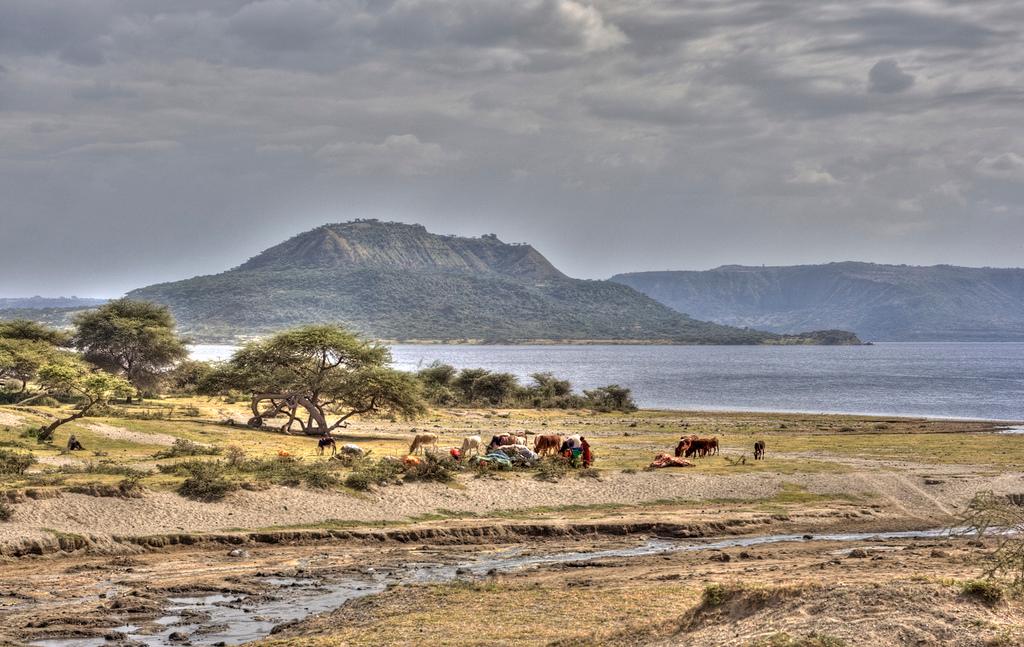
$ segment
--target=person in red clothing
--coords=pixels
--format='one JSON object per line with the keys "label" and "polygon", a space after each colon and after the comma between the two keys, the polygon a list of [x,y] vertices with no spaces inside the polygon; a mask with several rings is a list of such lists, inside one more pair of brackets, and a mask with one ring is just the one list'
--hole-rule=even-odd
{"label": "person in red clothing", "polygon": [[592,462],[592,455],[589,444],[585,438],[581,437],[580,442],[581,440],[582,460],[582,464],[584,468],[589,468]]}

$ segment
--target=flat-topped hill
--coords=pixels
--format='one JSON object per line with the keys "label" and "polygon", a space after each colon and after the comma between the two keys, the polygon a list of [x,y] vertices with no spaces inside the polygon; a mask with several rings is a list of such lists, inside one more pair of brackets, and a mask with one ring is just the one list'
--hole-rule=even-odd
{"label": "flat-topped hill", "polygon": [[493,235],[472,238],[432,234],[419,225],[362,220],[321,226],[284,241],[227,272],[141,288],[127,296],[168,304],[183,331],[201,339],[226,339],[266,333],[305,323],[341,323],[369,336],[392,340],[453,341],[611,341],[744,344],[769,343],[857,343],[856,337],[844,332],[791,337],[700,321],[679,313],[629,287],[610,282],[568,278],[530,245],[505,243]]}

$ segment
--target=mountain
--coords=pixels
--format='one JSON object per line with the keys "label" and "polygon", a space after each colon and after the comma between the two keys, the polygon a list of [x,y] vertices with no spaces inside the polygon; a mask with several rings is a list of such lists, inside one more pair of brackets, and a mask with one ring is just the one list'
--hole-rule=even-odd
{"label": "mountain", "polygon": [[107,299],[93,298],[65,297],[48,297],[35,296],[29,297],[0,298],[0,320],[25,319],[36,321],[60,328],[68,328],[75,314],[105,303]]}
{"label": "mountain", "polygon": [[504,243],[493,235],[471,238],[431,234],[423,226],[370,220],[320,226],[270,248],[237,267],[222,273],[145,287],[128,293],[128,297],[168,304],[183,331],[197,339],[222,340],[262,334],[305,323],[340,322],[368,336],[392,340],[565,341],[658,341],[674,343],[728,343],[735,344],[856,342],[855,338],[830,335],[791,337],[698,321],[676,312],[630,288],[611,282],[568,278],[530,245]]}
{"label": "mountain", "polygon": [[782,333],[815,328],[838,328],[855,331],[863,339],[899,341],[947,340],[980,341],[1024,340],[1024,269],[971,268],[942,265],[928,267],[846,262],[817,265],[778,267],[725,266],[705,271],[640,272],[616,275],[610,280],[633,288],[678,311],[723,324],[752,327]]}
{"label": "mountain", "polygon": [[32,297],[0,297],[0,310],[27,309],[66,308],[91,308],[105,303],[108,299],[95,298],[63,297],[50,297],[34,296]]}

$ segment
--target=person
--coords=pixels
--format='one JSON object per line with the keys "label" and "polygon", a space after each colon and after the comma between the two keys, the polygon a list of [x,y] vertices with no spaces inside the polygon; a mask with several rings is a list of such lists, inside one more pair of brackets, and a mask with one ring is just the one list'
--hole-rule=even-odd
{"label": "person", "polygon": [[584,468],[589,468],[592,463],[592,455],[591,451],[590,446],[585,437],[581,437],[580,441],[581,441],[580,445],[582,452],[582,464]]}
{"label": "person", "polygon": [[85,449],[73,434],[68,439],[67,447],[68,451],[84,450]]}

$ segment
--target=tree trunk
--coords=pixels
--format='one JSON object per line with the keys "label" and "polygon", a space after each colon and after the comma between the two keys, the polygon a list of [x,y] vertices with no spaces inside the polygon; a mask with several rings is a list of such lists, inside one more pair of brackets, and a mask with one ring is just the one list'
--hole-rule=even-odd
{"label": "tree trunk", "polygon": [[80,410],[76,412],[72,415],[66,418],[56,420],[45,427],[41,428],[37,438],[38,442],[47,442],[51,440],[56,429],[60,426],[66,423],[82,418],[96,402],[90,402]]}

